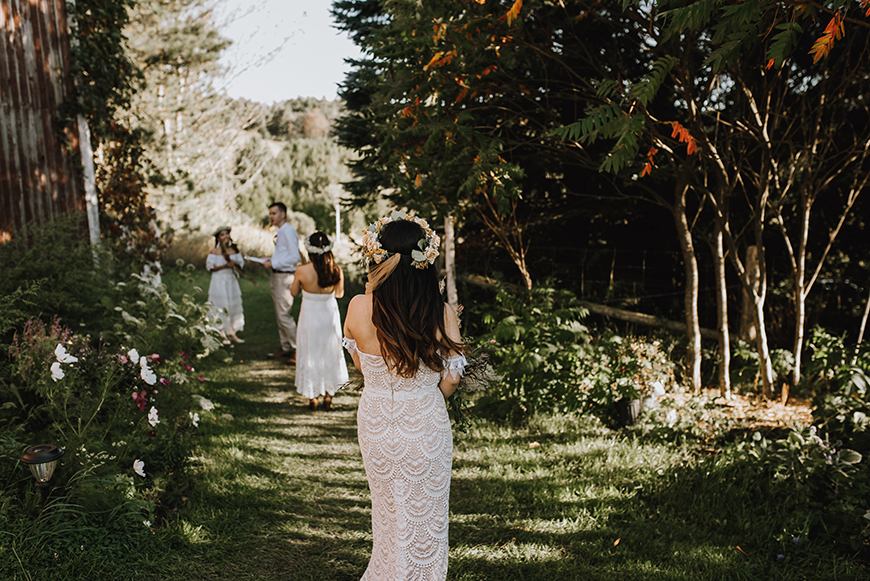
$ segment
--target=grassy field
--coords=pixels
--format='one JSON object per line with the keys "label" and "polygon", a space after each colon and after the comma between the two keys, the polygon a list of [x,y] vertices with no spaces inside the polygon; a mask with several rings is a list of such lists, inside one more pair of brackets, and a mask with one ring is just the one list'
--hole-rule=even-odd
{"label": "grassy field", "polygon": [[[794,544],[791,532],[782,530],[783,515],[775,498],[761,498],[741,483],[740,474],[711,473],[691,450],[670,444],[651,444],[606,429],[592,419],[571,417],[536,417],[521,429],[485,424],[456,439],[451,503],[449,580],[597,581],[672,580],[866,579],[867,571],[858,563],[802,540]],[[224,364],[209,372],[204,394],[217,405],[211,416],[202,418],[196,490],[173,521],[156,530],[134,570],[119,571],[108,564],[94,565],[89,576],[82,567],[80,579],[113,578],[176,580],[350,581],[360,579],[371,551],[370,500],[356,437],[355,416],[359,392],[339,392],[332,412],[309,412],[306,399],[294,393],[294,368],[264,355],[278,347],[266,275],[260,272],[258,289],[248,281],[242,281],[246,315],[245,344],[228,347]],[[176,293],[193,283],[207,289],[208,277],[199,272],[190,283],[167,276]]]}

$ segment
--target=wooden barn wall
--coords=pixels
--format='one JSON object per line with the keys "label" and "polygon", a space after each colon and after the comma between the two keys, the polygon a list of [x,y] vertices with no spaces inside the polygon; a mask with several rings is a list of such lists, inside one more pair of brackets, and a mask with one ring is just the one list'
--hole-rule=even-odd
{"label": "wooden barn wall", "polygon": [[77,182],[77,157],[73,161],[70,152],[78,152],[78,133],[71,127],[58,127],[58,107],[71,92],[72,86],[69,76],[70,63],[69,31],[64,0],[0,0],[0,128],[0,241],[9,240],[11,231],[32,223],[41,224],[51,217],[73,209],[84,210],[84,200]]}

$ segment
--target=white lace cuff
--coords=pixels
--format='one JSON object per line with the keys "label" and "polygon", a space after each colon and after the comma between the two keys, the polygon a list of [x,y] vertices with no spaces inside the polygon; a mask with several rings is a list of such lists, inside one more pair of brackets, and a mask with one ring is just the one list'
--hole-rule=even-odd
{"label": "white lace cuff", "polygon": [[356,341],[354,339],[350,339],[346,337],[342,337],[342,346],[352,355],[358,352]]}
{"label": "white lace cuff", "polygon": [[452,356],[445,360],[444,361],[444,368],[441,376],[445,378],[448,373],[455,379],[457,379],[464,374],[465,367],[467,364],[467,360],[465,356],[461,354]]}

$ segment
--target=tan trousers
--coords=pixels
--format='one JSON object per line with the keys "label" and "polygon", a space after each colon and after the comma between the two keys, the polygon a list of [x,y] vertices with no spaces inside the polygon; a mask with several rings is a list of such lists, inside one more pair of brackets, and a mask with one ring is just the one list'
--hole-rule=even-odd
{"label": "tan trousers", "polygon": [[294,273],[280,273],[272,272],[270,279],[270,291],[273,300],[281,345],[281,349],[285,351],[294,351],[296,347],[296,323],[290,313],[293,302],[293,297],[290,292],[290,287],[294,279]]}

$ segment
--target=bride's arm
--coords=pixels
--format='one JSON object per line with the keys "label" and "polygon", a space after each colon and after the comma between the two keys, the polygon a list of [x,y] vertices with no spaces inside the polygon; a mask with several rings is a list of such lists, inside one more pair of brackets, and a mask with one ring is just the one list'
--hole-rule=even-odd
{"label": "bride's arm", "polygon": [[[461,336],[459,328],[459,323],[453,308],[445,304],[444,312],[445,316],[445,330],[448,337],[457,343],[461,343]],[[461,372],[454,373],[445,369],[438,387],[447,398],[454,393],[460,382],[461,376]],[[447,358],[459,356],[462,354],[452,351],[447,354]]]}

